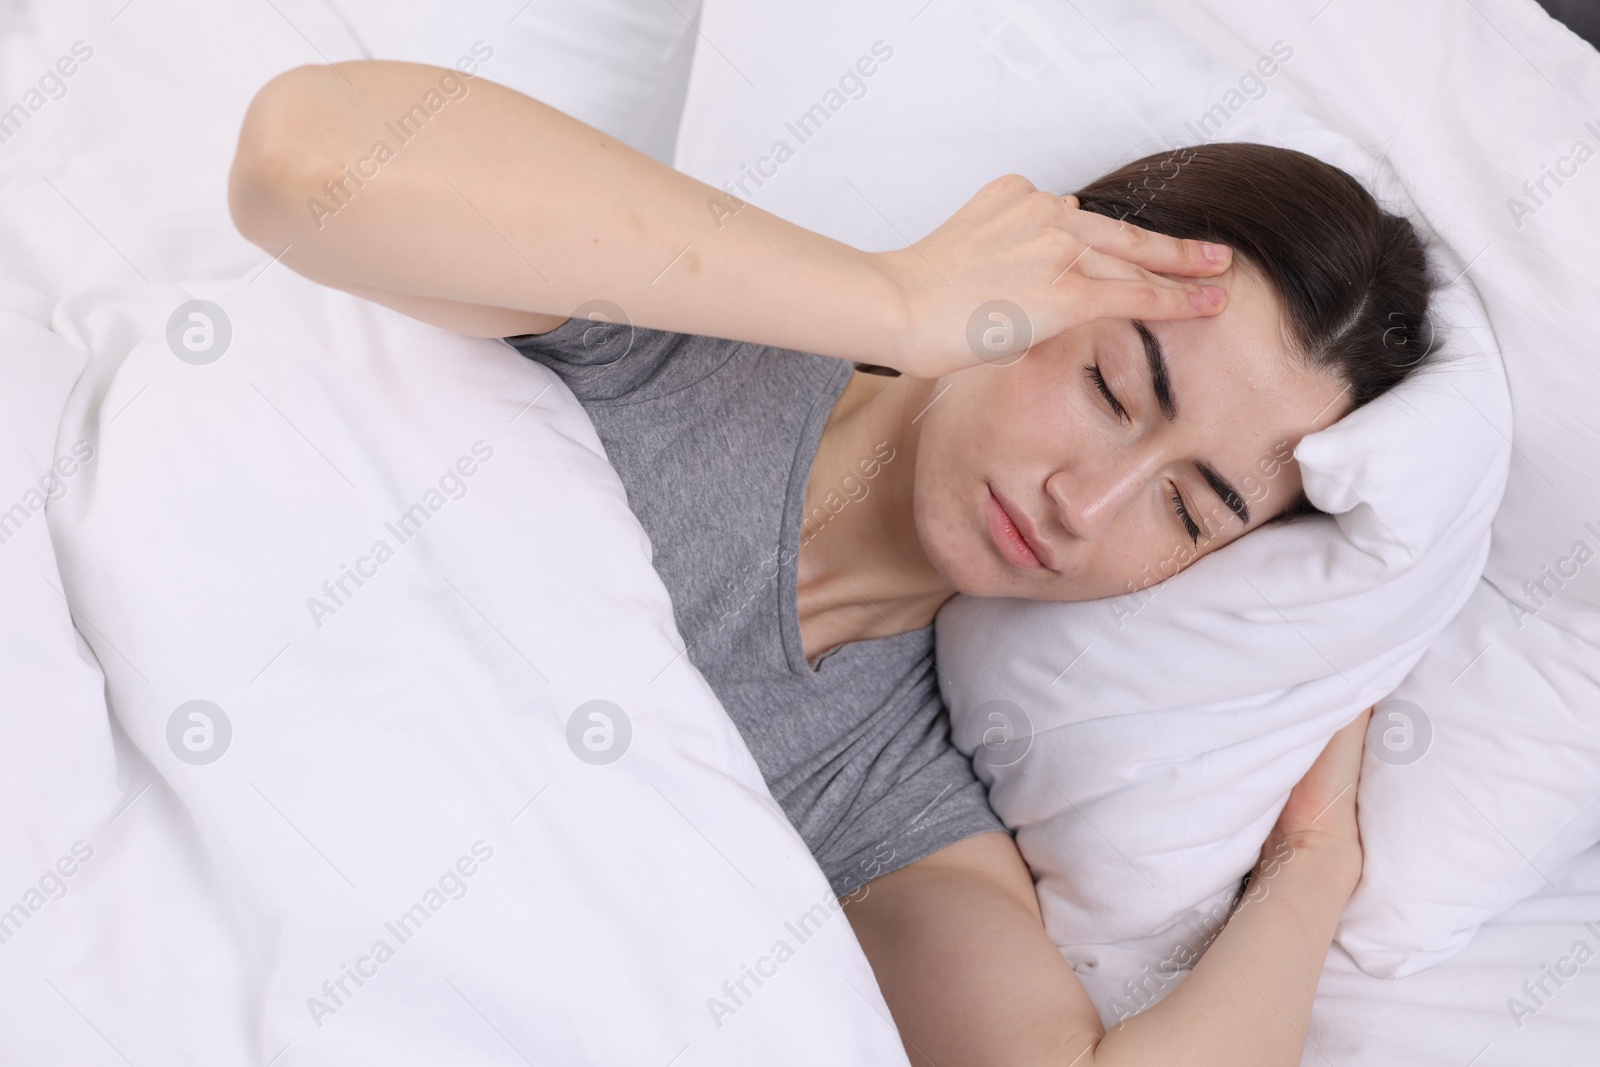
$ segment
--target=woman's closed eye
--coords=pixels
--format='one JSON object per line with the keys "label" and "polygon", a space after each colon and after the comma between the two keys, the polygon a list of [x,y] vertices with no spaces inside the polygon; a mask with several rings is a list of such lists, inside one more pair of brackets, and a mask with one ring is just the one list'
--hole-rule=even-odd
{"label": "woman's closed eye", "polygon": [[[1086,374],[1093,383],[1112,411],[1122,421],[1128,421],[1128,412],[1111,390],[1098,364],[1087,364],[1084,368]],[[1202,532],[1194,519],[1175,484],[1170,491],[1174,512],[1192,543],[1197,544]]]}
{"label": "woman's closed eye", "polygon": [[1095,385],[1102,396],[1120,420],[1127,421],[1128,416],[1126,410],[1110,389],[1104,377],[1098,364],[1085,365],[1085,372]]}
{"label": "woman's closed eye", "polygon": [[1192,542],[1197,545],[1201,533],[1200,529],[1193,519],[1178,489],[1174,485],[1171,490],[1171,497],[1175,511]]}

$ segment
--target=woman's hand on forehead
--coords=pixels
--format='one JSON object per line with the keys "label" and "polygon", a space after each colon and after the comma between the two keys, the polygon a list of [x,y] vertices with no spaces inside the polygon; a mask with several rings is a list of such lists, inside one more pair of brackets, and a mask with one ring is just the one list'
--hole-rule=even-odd
{"label": "woman's hand on forehead", "polygon": [[1231,249],[1226,245],[1178,238],[1145,229],[1129,221],[1081,209],[1078,197],[1068,194],[1059,198],[1072,213],[1068,216],[1068,226],[1079,239],[1097,251],[1153,273],[1202,278],[1220,274],[1232,264]]}
{"label": "woman's hand on forehead", "polygon": [[1167,320],[1215,315],[1227,305],[1225,288],[1184,279],[1216,276],[1231,265],[1231,251],[1225,246],[1174,238],[1080,208],[1077,198],[1041,191],[1020,175],[1008,175],[988,183],[946,222],[912,246],[874,256],[900,295],[905,316],[904,345],[892,354],[892,367],[914,377],[933,377],[982,363],[1002,365],[1018,360],[1033,344],[1100,318]]}

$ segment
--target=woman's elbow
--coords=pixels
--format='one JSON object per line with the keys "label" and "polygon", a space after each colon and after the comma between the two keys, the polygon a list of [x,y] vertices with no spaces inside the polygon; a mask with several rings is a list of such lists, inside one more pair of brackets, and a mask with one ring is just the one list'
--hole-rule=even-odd
{"label": "woman's elbow", "polygon": [[228,182],[228,205],[235,227],[249,240],[264,247],[283,244],[295,220],[292,216],[296,200],[302,198],[309,179],[318,172],[319,161],[339,123],[341,75],[330,66],[302,66],[276,76],[258,91],[244,117]]}

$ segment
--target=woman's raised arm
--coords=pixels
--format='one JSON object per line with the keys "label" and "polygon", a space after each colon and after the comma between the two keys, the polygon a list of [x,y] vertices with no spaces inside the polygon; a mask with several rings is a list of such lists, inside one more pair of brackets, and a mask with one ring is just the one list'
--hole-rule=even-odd
{"label": "woman's raised arm", "polygon": [[289,70],[262,88],[245,117],[230,182],[230,208],[241,233],[304,275],[464,332],[496,335],[549,330],[587,301],[610,300],[637,325],[765,343],[936,375],[976,361],[965,340],[970,315],[988,299],[1009,299],[1028,311],[1035,340],[1102,314],[1180,319],[1221,309],[1195,286],[1148,273],[1216,274],[1227,259],[1207,259],[1197,242],[1177,241],[1088,213],[1014,175],[993,182],[947,223],[912,248],[872,255],[793,225],[649,158],[547,105],[487,80],[427,66],[383,60]]}

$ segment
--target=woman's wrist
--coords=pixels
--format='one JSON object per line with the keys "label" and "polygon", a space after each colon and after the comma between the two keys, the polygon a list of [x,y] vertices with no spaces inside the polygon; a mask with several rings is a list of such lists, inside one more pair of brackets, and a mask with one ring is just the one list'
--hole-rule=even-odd
{"label": "woman's wrist", "polygon": [[917,356],[922,346],[915,335],[917,325],[908,288],[896,262],[906,249],[888,252],[861,252],[863,272],[848,297],[860,301],[863,324],[856,336],[865,339],[867,352],[852,358],[893,369],[903,374],[917,376]]}

